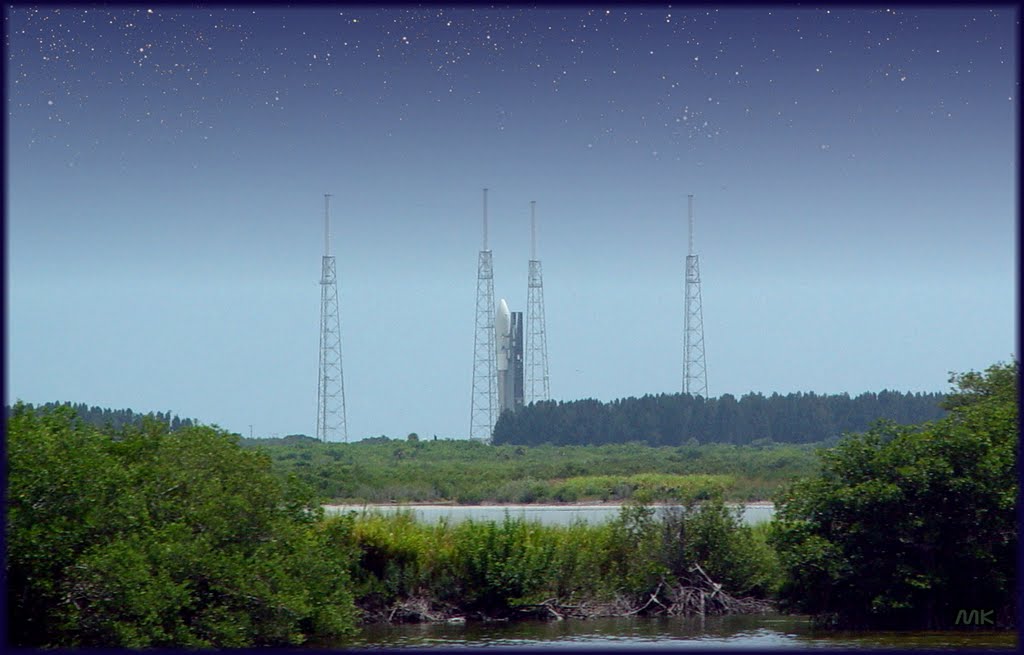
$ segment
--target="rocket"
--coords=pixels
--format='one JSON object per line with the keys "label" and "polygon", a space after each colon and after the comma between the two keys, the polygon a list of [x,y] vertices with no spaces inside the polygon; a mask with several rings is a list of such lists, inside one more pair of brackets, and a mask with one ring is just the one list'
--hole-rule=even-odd
{"label": "rocket", "polygon": [[511,328],[511,314],[505,300],[501,299],[498,306],[495,319],[495,341],[497,349],[497,385],[499,414],[511,404],[507,402],[507,394],[509,385],[508,374],[510,354]]}
{"label": "rocket", "polygon": [[506,300],[500,299],[494,321],[496,352],[498,415],[508,409],[514,409],[523,405],[523,357],[522,312],[510,312]]}
{"label": "rocket", "polygon": [[511,332],[511,314],[505,300],[501,298],[497,311],[495,321],[495,326],[497,350],[497,367],[499,371],[504,371],[508,369]]}

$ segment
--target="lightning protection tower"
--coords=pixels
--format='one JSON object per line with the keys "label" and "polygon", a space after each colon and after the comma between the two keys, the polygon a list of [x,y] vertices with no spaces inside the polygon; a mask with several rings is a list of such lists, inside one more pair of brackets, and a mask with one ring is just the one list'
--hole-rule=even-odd
{"label": "lightning protection tower", "polygon": [[318,395],[317,438],[323,441],[348,441],[343,376],[340,331],[340,322],[335,259],[330,253],[329,200],[331,194],[325,194],[324,237],[324,254],[322,258],[320,342]]}
{"label": "lightning protection tower", "polygon": [[472,384],[470,438],[488,441],[491,437],[495,421],[497,385],[496,373],[495,310],[492,254],[488,247],[487,202],[487,191],[486,187],[483,191],[483,249],[479,252],[476,299],[473,377]]}
{"label": "lightning protection tower", "polygon": [[685,289],[684,341],[683,352],[683,393],[700,396],[707,399],[707,388],[700,276],[698,255],[694,254],[693,241],[694,224],[693,205],[693,195],[689,194],[688,199],[689,235],[688,254],[686,258]]}
{"label": "lightning protection tower", "polygon": [[525,358],[527,383],[527,402],[534,402],[549,399],[549,378],[546,335],[542,267],[536,253],[536,232],[535,201],[531,201],[531,258],[529,262],[528,280],[526,354]]}

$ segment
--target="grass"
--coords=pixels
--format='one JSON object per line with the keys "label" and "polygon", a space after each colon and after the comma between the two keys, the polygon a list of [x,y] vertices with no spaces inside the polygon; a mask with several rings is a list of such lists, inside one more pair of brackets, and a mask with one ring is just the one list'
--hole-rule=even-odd
{"label": "grass", "polygon": [[305,441],[284,444],[283,440],[242,439],[242,445],[267,451],[279,476],[294,475],[311,484],[324,502],[349,503],[413,502],[504,503],[543,503],[628,500],[634,498],[655,501],[722,492],[726,500],[736,502],[767,500],[784,483],[817,472],[814,445],[773,444],[750,446],[715,444],[674,447],[652,447],[634,443],[599,446],[490,446],[476,441],[440,440],[410,441],[378,438],[346,444]]}
{"label": "grass", "polygon": [[[356,602],[368,620],[391,620],[401,608],[420,607],[419,612],[508,617],[510,608],[559,598],[571,605],[614,603],[640,607],[668,581],[692,578],[692,565],[697,563],[729,592],[763,598],[772,596],[779,584],[779,563],[765,541],[766,529],[742,525],[736,513],[723,505],[720,498],[679,510],[673,518],[655,519],[652,510],[641,504],[625,504],[618,517],[606,523],[551,526],[508,516],[503,521],[417,522],[413,512],[382,513],[375,511],[337,515],[324,520],[344,550],[355,553],[349,568]],[[656,475],[658,484],[667,481]]]}

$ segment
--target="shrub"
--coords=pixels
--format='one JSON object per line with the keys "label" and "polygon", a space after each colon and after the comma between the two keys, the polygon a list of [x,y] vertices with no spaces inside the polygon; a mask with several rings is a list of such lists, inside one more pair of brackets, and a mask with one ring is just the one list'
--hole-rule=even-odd
{"label": "shrub", "polygon": [[80,424],[68,409],[38,416],[16,405],[8,423],[7,595],[10,641],[18,646],[67,647],[240,646],[302,643],[315,629],[323,636],[340,635],[354,630],[354,612],[343,557],[326,556],[315,524],[323,513],[309,488],[294,480],[272,476],[268,456],[238,448],[236,437],[210,427],[188,427],[169,433],[164,422],[149,421],[110,436]]}
{"label": "shrub", "polygon": [[438,591],[445,592],[446,600],[456,600],[469,610],[486,613],[505,611],[513,603],[529,602],[540,591],[547,588],[556,543],[551,537],[552,531],[520,518],[506,517],[502,523],[465,521],[454,528],[454,546],[449,564],[451,579],[457,581],[453,588]]}
{"label": "shrub", "polygon": [[685,518],[685,545],[687,560],[699,563],[712,578],[721,583],[734,595],[750,595],[764,598],[773,594],[779,585],[780,568],[774,552],[766,542],[766,529],[745,525],[742,519],[743,506],[728,507],[724,504],[720,496],[703,502],[694,509],[690,510]]}
{"label": "shrub", "polygon": [[411,511],[402,511],[389,516],[378,513],[368,513],[356,521],[351,531],[351,543],[354,548],[351,573],[355,586],[355,593],[364,609],[379,609],[392,603],[397,599],[414,595],[423,583],[423,556],[429,549],[426,531],[415,520],[415,514]]}
{"label": "shrub", "polygon": [[1018,416],[1017,401],[1017,362],[950,378],[958,386],[945,402],[950,416],[916,428],[881,422],[865,434],[852,436],[823,454],[821,475],[795,484],[779,495],[772,539],[788,576],[781,595],[795,610],[821,615],[834,615],[840,623],[851,625],[940,627],[954,624],[958,609],[998,609],[1007,622],[1013,622],[1017,535],[1016,521]]}

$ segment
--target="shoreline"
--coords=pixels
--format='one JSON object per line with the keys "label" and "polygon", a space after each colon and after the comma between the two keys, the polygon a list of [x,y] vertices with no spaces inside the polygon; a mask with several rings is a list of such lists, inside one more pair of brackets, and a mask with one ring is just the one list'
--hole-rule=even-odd
{"label": "shoreline", "polygon": [[[628,504],[620,501],[582,501],[571,503],[560,502],[542,503],[495,503],[461,504],[453,502],[417,502],[408,502],[342,503],[325,503],[321,505],[326,509],[338,511],[351,510],[386,508],[437,509],[473,508],[478,509],[507,509],[570,510],[575,509],[618,508]],[[747,502],[726,502],[726,506],[761,507],[774,507],[774,503],[770,501],[749,501]],[[652,507],[679,506],[673,503],[660,502],[647,504]]]}

